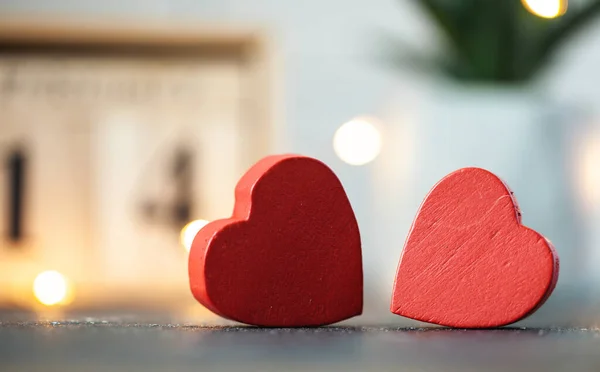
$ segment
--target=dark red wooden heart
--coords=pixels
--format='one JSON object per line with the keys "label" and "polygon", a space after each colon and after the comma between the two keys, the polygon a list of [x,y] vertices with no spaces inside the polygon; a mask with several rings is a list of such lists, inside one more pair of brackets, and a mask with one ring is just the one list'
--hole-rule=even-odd
{"label": "dark red wooden heart", "polygon": [[538,233],[522,225],[520,211],[511,191],[497,176],[485,170],[477,168],[465,168],[448,175],[431,190],[421,207],[414,222],[403,250],[396,277],[391,307],[393,313],[421,321],[459,328],[486,328],[507,325],[523,319],[539,308],[551,294],[558,279],[558,258],[550,242]]}
{"label": "dark red wooden heart", "polygon": [[354,213],[340,181],[326,165],[315,159],[292,155],[266,157],[250,169],[240,180],[235,190],[236,202],[232,218],[212,222],[202,228],[195,238],[189,255],[189,276],[192,293],[199,302],[220,316],[250,325],[286,327],[316,326],[334,323],[361,314],[363,303],[363,279],[360,235]]}

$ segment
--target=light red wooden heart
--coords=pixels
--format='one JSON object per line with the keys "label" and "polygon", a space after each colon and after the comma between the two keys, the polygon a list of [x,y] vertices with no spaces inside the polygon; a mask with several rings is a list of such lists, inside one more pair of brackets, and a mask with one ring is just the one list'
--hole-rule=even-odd
{"label": "light red wooden heart", "polygon": [[340,181],[328,167],[318,160],[297,155],[282,155],[264,158],[250,169],[240,180],[235,191],[236,200],[233,217],[212,222],[202,228],[193,241],[189,258],[189,276],[192,293],[199,302],[220,316],[250,325],[283,327],[316,326],[335,323],[362,313],[363,299],[363,279],[360,235],[354,213]]}
{"label": "light red wooden heart", "polygon": [[448,175],[431,190],[419,210],[404,247],[397,272],[391,306],[393,313],[420,321],[461,328],[487,328],[507,325],[527,317],[540,307],[551,294],[558,279],[558,257],[550,242],[540,234],[521,224],[521,213],[510,189],[494,174],[480,168],[465,168]]}

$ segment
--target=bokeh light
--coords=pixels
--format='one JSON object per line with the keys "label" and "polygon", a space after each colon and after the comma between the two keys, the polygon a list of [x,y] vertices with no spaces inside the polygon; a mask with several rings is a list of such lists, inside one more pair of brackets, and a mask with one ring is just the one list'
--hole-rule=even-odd
{"label": "bokeh light", "polygon": [[558,17],[562,15],[566,12],[568,5],[568,0],[522,0],[523,4],[528,11],[537,16],[544,18],[554,18]]}
{"label": "bokeh light", "polygon": [[192,221],[185,225],[181,231],[180,236],[180,242],[187,252],[189,252],[191,248],[194,239],[196,235],[205,225],[209,223],[209,221],[200,219]]}
{"label": "bokeh light", "polygon": [[342,125],[336,132],[333,139],[333,143],[334,151],[341,160],[351,165],[364,165],[374,160],[379,154],[381,150],[382,144],[381,134],[374,123],[374,119],[362,118],[356,118]]}
{"label": "bokeh light", "polygon": [[66,299],[68,288],[68,284],[66,278],[60,273],[51,269],[50,271],[45,271],[37,275],[33,284],[33,289],[34,295],[39,302],[45,305],[50,306],[58,304]]}
{"label": "bokeh light", "polygon": [[583,197],[584,202],[592,208],[600,206],[600,133],[597,132],[587,137],[580,146],[580,156],[578,164],[579,172],[579,181],[580,191]]}

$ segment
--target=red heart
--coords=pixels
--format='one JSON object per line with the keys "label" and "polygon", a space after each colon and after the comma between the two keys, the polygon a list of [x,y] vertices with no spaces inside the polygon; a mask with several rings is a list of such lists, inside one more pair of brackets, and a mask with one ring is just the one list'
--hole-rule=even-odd
{"label": "red heart", "polygon": [[235,191],[236,201],[232,218],[212,222],[202,228],[193,241],[189,258],[189,274],[192,293],[199,302],[220,316],[250,325],[282,327],[315,326],[334,323],[361,314],[363,303],[363,280],[360,236],[358,226],[350,203],[339,180],[327,166],[313,158],[291,155],[266,157],[251,168],[240,180]]}
{"label": "red heart", "polygon": [[459,328],[487,328],[508,325],[524,318],[539,308],[551,294],[558,279],[558,257],[549,241],[538,233],[522,225],[520,211],[511,191],[497,176],[485,170],[477,168],[465,168],[452,173],[437,184],[427,196],[418,213],[404,247],[396,277],[391,307],[393,313],[421,321]]}

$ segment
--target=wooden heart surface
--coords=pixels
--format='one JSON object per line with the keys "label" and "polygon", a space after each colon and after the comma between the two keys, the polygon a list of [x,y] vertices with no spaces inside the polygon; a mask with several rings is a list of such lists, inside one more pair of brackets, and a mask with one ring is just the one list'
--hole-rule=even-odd
{"label": "wooden heart surface", "polygon": [[252,325],[276,327],[316,326],[334,323],[361,314],[363,305],[363,279],[360,235],[355,215],[339,179],[325,164],[312,158],[294,155],[268,156],[253,166],[240,180],[235,191],[236,200],[232,218],[211,222],[201,229],[194,239],[189,256],[189,274],[191,290],[195,298],[207,308],[224,318]]}
{"label": "wooden heart surface", "polygon": [[431,190],[419,210],[404,247],[396,276],[391,306],[392,313],[420,321],[458,328],[489,328],[507,325],[523,319],[539,308],[551,294],[558,279],[558,257],[550,242],[540,234],[521,224],[521,214],[513,194],[500,178],[485,170],[477,168],[464,168],[448,175]]}

